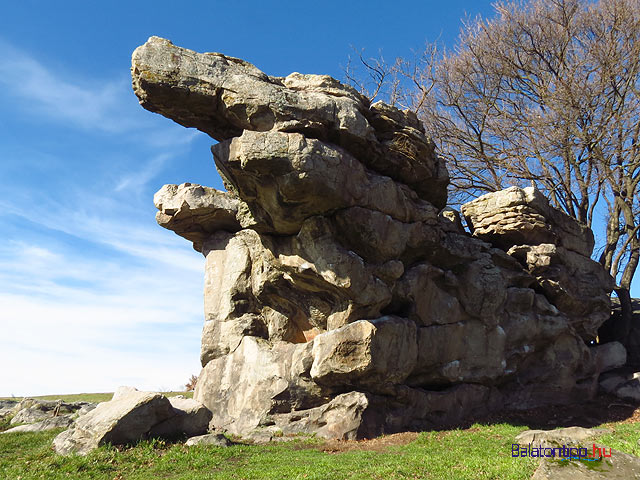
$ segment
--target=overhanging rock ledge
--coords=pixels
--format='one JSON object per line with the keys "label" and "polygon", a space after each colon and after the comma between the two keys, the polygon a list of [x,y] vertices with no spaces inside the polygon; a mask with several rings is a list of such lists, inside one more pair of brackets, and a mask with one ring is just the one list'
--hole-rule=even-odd
{"label": "overhanging rock ledge", "polygon": [[201,354],[202,368],[194,397],[213,411],[212,427],[242,436],[256,430],[315,433],[323,437],[347,439],[442,426],[501,407],[528,407],[588,399],[596,393],[599,373],[625,362],[618,344],[589,346],[600,324],[609,317],[612,279],[590,256],[594,244],[591,231],[553,208],[533,189],[513,188],[484,196],[462,207],[474,235],[464,232],[456,212],[446,207],[448,172],[416,116],[380,102],[372,104],[355,90],[328,76],[295,74],[272,78],[247,62],[217,53],[198,53],[175,46],[169,40],[154,37],[134,51],[132,62],[133,88],[144,108],[206,133],[219,142],[211,150],[227,192],[193,184],[166,185],[155,196],[158,223],[189,240],[205,256],[204,323]]}

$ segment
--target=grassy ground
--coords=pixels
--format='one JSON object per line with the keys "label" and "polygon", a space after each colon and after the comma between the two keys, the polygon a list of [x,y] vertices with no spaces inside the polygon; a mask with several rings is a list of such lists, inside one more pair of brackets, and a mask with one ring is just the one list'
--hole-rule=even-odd
{"label": "grassy ground", "polygon": [[[60,457],[51,450],[52,439],[61,431],[0,435],[0,479],[106,479],[110,480],[169,479],[361,479],[530,479],[537,464],[534,458],[511,458],[511,446],[516,435],[527,428],[518,422],[506,423],[495,422],[446,431],[401,434],[363,442],[329,442],[314,438],[299,438],[292,441],[268,445],[235,445],[227,448],[207,446],[186,447],[179,443],[172,444],[157,440],[144,442],[129,448],[102,447],[85,456]],[[610,422],[603,425],[613,431],[600,439],[604,444],[624,452],[640,455],[640,422]],[[88,398],[73,396],[75,400]],[[0,423],[0,430],[7,429]]]}
{"label": "grassy ground", "polygon": [[102,447],[86,456],[60,457],[51,451],[51,442],[57,432],[0,435],[0,477],[10,479],[133,479],[285,479],[423,479],[528,479],[536,467],[531,459],[515,459],[510,456],[512,439],[523,428],[506,425],[481,426],[476,424],[472,429],[422,433],[410,444],[391,446],[378,450],[355,449],[344,451],[324,450],[322,441],[311,438],[264,446],[238,445],[226,448],[205,446],[187,447],[180,444],[168,445],[159,441],[144,442],[121,451],[114,448]]}

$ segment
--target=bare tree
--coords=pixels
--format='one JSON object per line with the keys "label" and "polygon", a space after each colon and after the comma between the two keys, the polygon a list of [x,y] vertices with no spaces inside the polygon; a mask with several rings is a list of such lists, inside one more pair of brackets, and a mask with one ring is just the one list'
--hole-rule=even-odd
{"label": "bare tree", "polygon": [[597,2],[574,0],[533,0],[529,2],[501,2],[494,4],[497,16],[488,20],[479,18],[466,21],[455,49],[436,58],[436,48],[429,44],[424,54],[413,61],[398,60],[389,67],[378,61],[377,70],[386,74],[380,80],[393,82],[394,98],[387,99],[417,112],[447,161],[452,177],[452,199],[460,203],[483,193],[499,190],[515,184],[527,185],[532,181],[545,193],[553,204],[581,222],[593,228],[595,219],[606,226],[599,249],[599,260],[617,281],[616,293],[622,304],[626,330],[631,319],[630,288],[640,257],[640,207],[638,195],[640,174],[640,0],[601,0]]}
{"label": "bare tree", "polygon": [[194,391],[198,380],[198,377],[195,375],[191,375],[188,381],[185,385],[186,392],[187,391]]}

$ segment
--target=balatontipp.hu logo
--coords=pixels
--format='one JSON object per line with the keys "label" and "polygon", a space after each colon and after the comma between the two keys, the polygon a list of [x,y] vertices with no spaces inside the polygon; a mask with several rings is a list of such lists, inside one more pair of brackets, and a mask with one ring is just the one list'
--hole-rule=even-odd
{"label": "balatontipp.hu logo", "polygon": [[568,447],[564,445],[561,447],[532,447],[530,443],[526,446],[522,446],[518,444],[512,444],[512,457],[554,458],[558,458],[562,460],[576,460],[601,461],[603,457],[611,457],[612,453],[611,447],[607,454],[606,447],[597,447],[594,443],[591,451],[585,447]]}

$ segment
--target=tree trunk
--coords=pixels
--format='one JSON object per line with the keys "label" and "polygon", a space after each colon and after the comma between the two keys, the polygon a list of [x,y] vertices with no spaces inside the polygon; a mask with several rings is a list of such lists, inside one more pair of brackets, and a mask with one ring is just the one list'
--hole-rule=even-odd
{"label": "tree trunk", "polygon": [[615,326],[614,338],[624,344],[625,344],[630,332],[632,323],[632,316],[633,310],[631,301],[630,292],[628,288],[618,286],[614,290],[620,302],[621,310],[621,315],[619,320]]}

